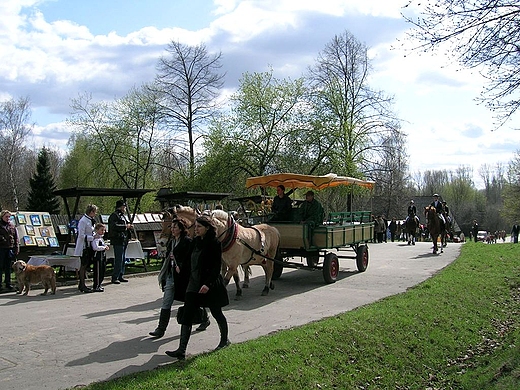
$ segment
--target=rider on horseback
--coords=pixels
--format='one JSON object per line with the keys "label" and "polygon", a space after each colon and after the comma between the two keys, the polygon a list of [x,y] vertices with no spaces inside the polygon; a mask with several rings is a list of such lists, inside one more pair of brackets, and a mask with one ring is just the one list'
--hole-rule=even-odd
{"label": "rider on horseback", "polygon": [[405,223],[408,222],[408,221],[410,217],[414,217],[416,220],[418,224],[419,222],[419,217],[417,216],[417,212],[416,207],[414,203],[414,200],[411,200],[410,203],[409,207],[408,205],[407,216],[405,220]]}
{"label": "rider on horseback", "polygon": [[444,214],[444,207],[442,203],[439,199],[439,196],[436,192],[433,196],[434,200],[431,204],[436,210],[437,213],[442,222],[442,224],[446,225],[446,218]]}

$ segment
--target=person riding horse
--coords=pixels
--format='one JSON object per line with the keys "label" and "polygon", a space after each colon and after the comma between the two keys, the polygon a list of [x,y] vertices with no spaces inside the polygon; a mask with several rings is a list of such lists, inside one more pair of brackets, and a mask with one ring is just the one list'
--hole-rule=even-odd
{"label": "person riding horse", "polygon": [[405,220],[405,225],[408,221],[410,217],[414,217],[416,220],[418,224],[419,222],[419,217],[417,216],[417,212],[416,207],[414,203],[414,200],[411,200],[407,210],[407,216]]}
{"label": "person riding horse", "polygon": [[436,210],[437,213],[443,224],[446,225],[446,219],[444,213],[444,208],[442,203],[439,199],[439,196],[436,192],[433,196],[434,200],[431,204]]}

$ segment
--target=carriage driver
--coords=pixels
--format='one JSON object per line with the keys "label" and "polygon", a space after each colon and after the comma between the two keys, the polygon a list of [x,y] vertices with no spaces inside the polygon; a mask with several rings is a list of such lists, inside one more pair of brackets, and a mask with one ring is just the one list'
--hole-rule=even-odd
{"label": "carriage driver", "polygon": [[436,192],[433,196],[434,200],[431,204],[436,210],[437,214],[444,224],[446,224],[446,220],[444,214],[444,208],[442,203],[439,199],[439,196]]}

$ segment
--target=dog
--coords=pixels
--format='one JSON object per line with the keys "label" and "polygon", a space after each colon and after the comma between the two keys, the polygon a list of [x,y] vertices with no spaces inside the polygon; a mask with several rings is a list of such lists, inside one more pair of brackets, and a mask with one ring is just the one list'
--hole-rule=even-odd
{"label": "dog", "polygon": [[40,295],[46,295],[50,288],[53,295],[56,291],[56,275],[54,269],[48,265],[32,266],[21,260],[16,260],[12,267],[16,275],[18,286],[17,294],[28,295],[31,284],[37,284],[41,282],[45,289],[45,291]]}

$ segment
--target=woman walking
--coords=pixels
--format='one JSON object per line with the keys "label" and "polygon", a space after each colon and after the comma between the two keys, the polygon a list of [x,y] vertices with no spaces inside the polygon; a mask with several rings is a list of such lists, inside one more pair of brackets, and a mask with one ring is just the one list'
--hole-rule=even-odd
{"label": "woman walking", "polygon": [[186,223],[180,219],[176,219],[171,222],[171,230],[172,236],[167,245],[167,250],[164,262],[158,276],[159,284],[163,292],[163,297],[158,326],[154,331],[149,333],[150,336],[158,338],[163,337],[169,322],[171,315],[171,309],[174,299],[181,301],[185,301],[185,294],[189,278],[189,269],[191,240],[187,234]]}
{"label": "woman walking", "polygon": [[174,351],[166,351],[167,355],[181,360],[185,359],[185,354],[192,328],[192,321],[199,307],[209,307],[211,313],[219,326],[220,334],[220,341],[216,349],[220,349],[230,344],[228,337],[228,325],[221,308],[229,304],[229,300],[221,273],[221,245],[216,236],[216,232],[209,216],[204,215],[197,218],[195,224],[195,237],[193,241],[189,266],[189,280],[185,296],[184,315],[180,320],[181,326],[180,340],[178,349]]}

